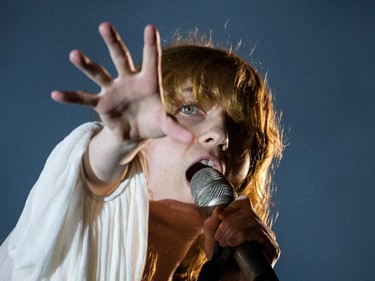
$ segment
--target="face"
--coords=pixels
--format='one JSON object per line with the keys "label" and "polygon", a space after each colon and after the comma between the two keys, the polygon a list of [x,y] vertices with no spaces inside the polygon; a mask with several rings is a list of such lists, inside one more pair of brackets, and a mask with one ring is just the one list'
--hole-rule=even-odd
{"label": "face", "polygon": [[174,115],[179,124],[191,130],[195,137],[193,143],[189,144],[178,143],[171,140],[168,136],[163,138],[149,140],[144,147],[148,165],[148,187],[151,194],[151,200],[156,200],[171,199],[187,203],[194,203],[185,174],[188,168],[194,164],[201,161],[205,164],[211,166],[227,176],[228,180],[235,184],[242,182],[246,175],[249,168],[249,159],[244,151],[245,144],[239,139],[225,112],[222,108],[217,106],[207,109],[200,108],[194,103],[194,99],[191,91],[191,87],[186,87],[183,92],[185,101],[183,105],[178,108],[174,108]]}

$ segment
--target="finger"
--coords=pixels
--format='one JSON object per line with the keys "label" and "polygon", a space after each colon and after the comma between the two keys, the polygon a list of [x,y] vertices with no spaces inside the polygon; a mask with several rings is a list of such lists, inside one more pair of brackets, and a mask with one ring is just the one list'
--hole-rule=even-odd
{"label": "finger", "polygon": [[249,199],[245,196],[240,196],[226,208],[218,216],[222,221],[215,235],[215,239],[225,241],[234,233],[232,232],[243,231],[247,229],[255,229],[259,227],[266,227],[263,223],[250,207]]}
{"label": "finger", "polygon": [[77,50],[74,50],[70,52],[69,58],[72,63],[78,68],[88,77],[97,84],[102,87],[103,87],[111,83],[112,79],[108,72],[100,65],[92,61],[87,57]]}
{"label": "finger", "polygon": [[276,240],[272,238],[273,236],[266,229],[250,230],[240,231],[239,227],[233,226],[231,233],[228,232],[220,241],[219,239],[219,245],[223,247],[231,246],[232,247],[236,247],[243,243],[247,241],[255,241],[261,244],[264,252],[270,262],[275,263],[280,255],[280,248]]}
{"label": "finger", "polygon": [[[234,247],[239,245],[246,241],[256,241],[263,245],[266,254],[270,261],[275,259],[277,260],[280,254],[280,250],[276,239],[275,233],[268,227],[259,219],[255,217],[253,218],[236,213],[235,215],[238,216],[236,220],[229,223],[227,219],[221,223],[217,231],[216,230],[215,238],[219,243],[223,247],[230,246]],[[232,215],[229,219],[233,217]],[[246,224],[243,223],[246,221]]]}
{"label": "finger", "polygon": [[221,239],[226,236],[226,239],[240,231],[247,232],[245,231],[249,230],[253,231],[259,228],[266,229],[267,227],[259,218],[253,215],[245,210],[240,210],[237,212],[232,214],[224,219],[220,225],[215,236],[216,239]]}
{"label": "finger", "polygon": [[108,48],[111,57],[119,76],[123,76],[128,73],[132,73],[136,71],[130,54],[128,50],[117,31],[108,23],[102,23],[99,27],[99,31]]}
{"label": "finger", "polygon": [[246,235],[253,231],[257,231],[258,228],[263,227],[263,224],[256,218],[250,216],[244,212],[238,212],[222,221],[215,234],[215,238],[216,240],[226,244],[230,238],[236,235],[241,233]]}
{"label": "finger", "polygon": [[244,226],[244,221],[238,221],[233,223],[227,228],[223,231],[222,229],[220,232],[220,236],[218,240],[222,246],[237,246],[242,243],[246,241],[257,241],[263,244],[269,239],[267,233],[266,235],[265,230],[258,226],[258,227],[251,225]]}
{"label": "finger", "polygon": [[[151,25],[147,25],[144,31],[144,46],[143,51],[142,70],[142,74],[151,78],[154,78],[156,83],[155,85],[156,89],[154,89],[155,92],[159,92],[159,88],[161,84],[161,56],[160,37],[158,32],[156,28]],[[162,93],[161,92],[161,97],[163,105],[165,105],[164,100]]]}
{"label": "finger", "polygon": [[186,143],[188,144],[193,142],[194,138],[194,136],[192,132],[178,124],[174,119],[174,118],[168,115],[167,114],[165,121],[161,125],[162,130],[163,134],[168,136],[174,141],[181,143]]}
{"label": "finger", "polygon": [[274,234],[272,235],[270,235],[272,243],[265,243],[264,246],[264,251],[266,255],[272,266],[274,266],[279,258],[280,258],[281,252],[280,246],[279,245],[276,239]]}
{"label": "finger", "polygon": [[[276,240],[272,238],[268,231],[264,229],[260,229],[259,231],[251,231],[247,233],[243,233],[239,232],[231,237],[223,243],[223,247],[229,246],[234,247],[238,246],[246,241],[257,242],[260,244],[268,260],[273,264],[277,261],[280,256],[280,248]],[[220,246],[222,244],[219,242]]]}
{"label": "finger", "polygon": [[257,216],[253,210],[252,205],[248,197],[244,195],[240,195],[226,208],[224,210],[220,215],[220,219],[224,220],[224,219],[229,217],[234,213],[241,211],[241,213],[245,214],[249,214],[255,216]]}
{"label": "finger", "polygon": [[51,93],[51,97],[54,101],[62,103],[68,103],[87,106],[92,107],[96,107],[98,100],[99,99],[97,95],[93,95],[89,93],[82,91],[54,91]]}

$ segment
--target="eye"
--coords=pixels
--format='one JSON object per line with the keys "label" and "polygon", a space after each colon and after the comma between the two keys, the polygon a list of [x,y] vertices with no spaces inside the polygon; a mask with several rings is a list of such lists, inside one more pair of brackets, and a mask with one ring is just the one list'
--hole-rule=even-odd
{"label": "eye", "polygon": [[199,105],[193,102],[188,102],[185,104],[183,104],[178,107],[177,108],[174,115],[179,123],[184,126],[188,128],[189,128],[200,122],[204,121],[206,117],[206,112],[199,107]]}
{"label": "eye", "polygon": [[183,105],[179,110],[181,113],[189,115],[197,115],[200,111],[200,110],[196,104],[186,104],[188,105]]}

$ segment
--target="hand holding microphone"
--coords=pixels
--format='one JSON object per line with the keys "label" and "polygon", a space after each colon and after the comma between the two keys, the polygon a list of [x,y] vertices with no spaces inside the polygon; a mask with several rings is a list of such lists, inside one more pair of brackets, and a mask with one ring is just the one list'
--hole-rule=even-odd
{"label": "hand holding microphone", "polygon": [[[218,206],[226,207],[234,201],[233,188],[224,176],[213,168],[200,164],[196,164],[187,171],[186,175],[191,184],[191,190],[197,206],[203,216],[210,217],[211,215]],[[256,241],[249,242],[244,240],[243,243],[234,248],[230,247],[221,248],[216,246],[213,259],[216,260],[214,267],[219,267],[223,266],[222,259],[234,259],[243,274],[249,281],[272,280],[278,280],[277,277],[264,253],[262,245]],[[222,268],[211,268],[209,274],[216,274],[222,271]],[[230,226],[227,230],[233,233],[234,225],[231,230]],[[228,213],[229,209],[223,212]],[[202,273],[206,269],[202,268]],[[246,221],[242,222],[246,225]],[[243,237],[247,239],[250,237]],[[203,278],[200,280],[207,280]]]}

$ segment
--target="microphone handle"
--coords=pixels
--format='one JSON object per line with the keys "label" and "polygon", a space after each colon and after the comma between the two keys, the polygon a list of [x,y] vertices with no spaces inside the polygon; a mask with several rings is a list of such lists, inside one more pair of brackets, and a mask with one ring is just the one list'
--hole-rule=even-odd
{"label": "microphone handle", "polygon": [[273,269],[263,251],[261,245],[257,242],[253,241],[249,241],[242,244],[238,246],[234,252],[234,258],[240,269],[243,274],[247,277],[249,281],[279,281]]}

